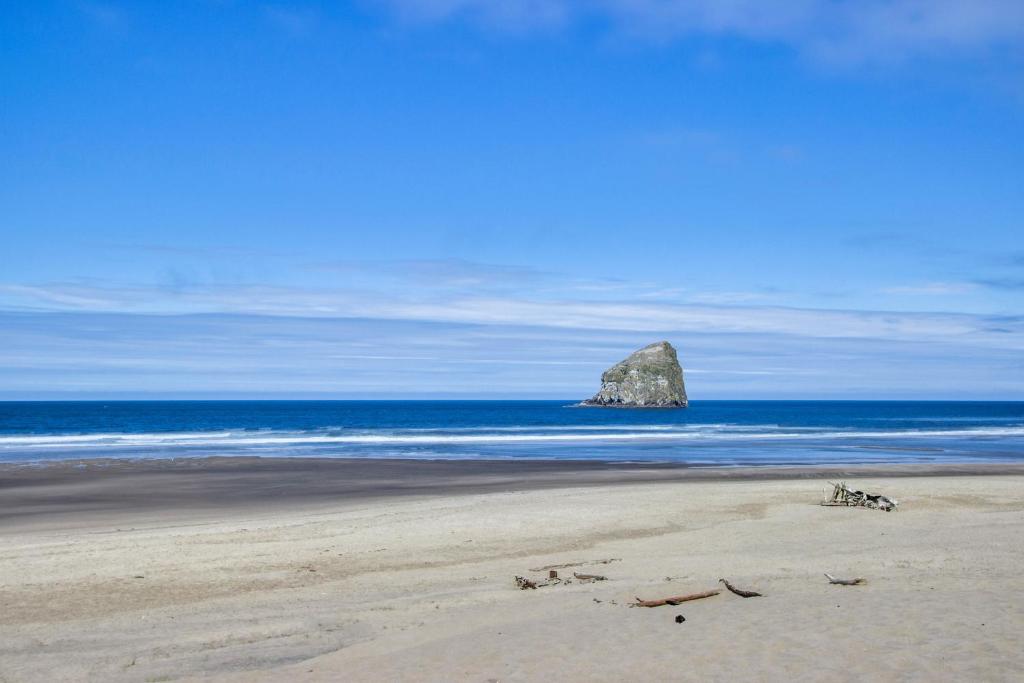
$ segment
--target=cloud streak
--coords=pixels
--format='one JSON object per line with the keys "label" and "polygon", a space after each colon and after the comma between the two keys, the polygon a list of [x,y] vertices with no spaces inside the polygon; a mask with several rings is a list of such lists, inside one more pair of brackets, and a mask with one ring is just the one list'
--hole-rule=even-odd
{"label": "cloud streak", "polygon": [[931,341],[939,339],[955,339],[985,346],[1024,349],[1024,321],[1012,316],[997,317],[960,313],[870,311],[773,306],[681,304],[656,301],[642,301],[539,299],[522,296],[481,296],[443,291],[432,297],[428,289],[405,296],[398,293],[362,290],[241,285],[211,285],[174,289],[140,286],[125,287],[70,284],[36,286],[0,285],[0,305],[15,310],[83,311],[146,314],[236,314],[326,318],[360,318],[483,325],[506,325],[660,333],[668,331],[728,334],[768,334],[821,338],[867,338],[897,341]]}
{"label": "cloud streak", "polygon": [[892,294],[925,295],[925,296],[934,295],[941,296],[963,294],[973,291],[978,287],[975,283],[965,282],[929,282],[918,285],[910,285],[891,287],[881,290],[885,293]]}
{"label": "cloud streak", "polygon": [[[9,398],[73,396],[140,396],[150,390],[162,396],[408,396],[573,397],[591,394],[600,371],[638,346],[663,337],[679,345],[697,395],[708,397],[878,397],[1020,396],[1024,350],[1024,315],[785,306],[785,292],[710,292],[614,278],[584,278],[531,268],[448,259],[338,261],[295,265],[318,283],[281,285],[203,281],[132,283],[86,279],[45,283],[0,283],[0,383]],[[947,296],[964,288],[961,281],[927,281],[894,289],[893,294]]]}
{"label": "cloud streak", "polygon": [[[0,348],[0,398],[196,396],[253,397],[545,397],[571,399],[592,394],[603,369],[652,337],[637,331],[411,321],[236,315],[159,315],[84,313],[0,313],[5,342]],[[728,334],[692,330],[663,332],[679,348],[694,398],[891,397],[1020,397],[1020,351],[978,348],[965,339],[946,338],[925,342],[806,337],[758,333]]]}
{"label": "cloud streak", "polygon": [[436,287],[451,287],[456,288],[475,287],[484,288],[518,286],[540,283],[555,278],[556,274],[525,266],[482,263],[455,258],[439,259],[405,259],[372,261],[340,260],[308,263],[308,267],[372,280],[386,279]]}
{"label": "cloud streak", "polygon": [[757,0],[488,0],[383,0],[382,4],[406,23],[434,23],[464,19],[489,28],[519,32],[562,28],[595,18],[610,24],[617,33],[639,40],[665,41],[697,35],[732,37],[768,44],[785,44],[816,60],[837,63],[889,62],[922,55],[941,56],[954,52],[978,52],[1006,46],[1019,48],[1024,38],[1024,4],[1013,0],[863,0],[856,2],[829,0],[780,0],[774,3]]}

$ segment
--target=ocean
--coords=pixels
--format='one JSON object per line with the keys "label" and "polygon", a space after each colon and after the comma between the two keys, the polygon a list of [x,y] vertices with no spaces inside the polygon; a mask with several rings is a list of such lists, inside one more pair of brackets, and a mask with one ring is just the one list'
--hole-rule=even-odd
{"label": "ocean", "polygon": [[1002,462],[1024,460],[1024,402],[800,401],[693,401],[686,410],[581,408],[568,401],[173,401],[0,402],[0,462],[26,462],[95,458],[172,458],[214,456],[459,459],[567,459],[630,462],[678,462],[695,466],[844,464],[867,463]]}

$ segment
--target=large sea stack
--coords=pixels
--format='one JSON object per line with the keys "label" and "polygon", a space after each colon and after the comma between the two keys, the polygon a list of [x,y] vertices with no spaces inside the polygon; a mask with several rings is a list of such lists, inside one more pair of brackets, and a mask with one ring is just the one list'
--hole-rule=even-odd
{"label": "large sea stack", "polygon": [[591,399],[583,401],[580,405],[603,407],[632,407],[685,408],[688,404],[683,377],[683,372],[675,350],[666,340],[646,346],[601,374],[601,390]]}

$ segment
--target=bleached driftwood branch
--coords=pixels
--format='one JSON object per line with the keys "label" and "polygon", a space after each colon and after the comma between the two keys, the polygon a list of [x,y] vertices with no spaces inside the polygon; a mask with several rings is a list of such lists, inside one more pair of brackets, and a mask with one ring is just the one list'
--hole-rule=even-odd
{"label": "bleached driftwood branch", "polygon": [[867,580],[859,577],[851,579],[842,579],[836,578],[826,572],[825,575],[831,584],[848,586],[865,584]]}
{"label": "bleached driftwood branch", "polygon": [[637,597],[634,606],[647,607],[654,607],[666,605],[677,605],[684,602],[710,597],[719,594],[721,590],[712,590],[699,593],[672,597],[654,600],[643,600]]}

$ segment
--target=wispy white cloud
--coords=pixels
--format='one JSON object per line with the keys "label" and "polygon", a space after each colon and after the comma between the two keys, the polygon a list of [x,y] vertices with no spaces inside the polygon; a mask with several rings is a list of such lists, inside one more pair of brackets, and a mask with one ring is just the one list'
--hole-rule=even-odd
{"label": "wispy white cloud", "polygon": [[1024,3],[1014,0],[862,0],[855,2],[828,0],[641,0],[381,0],[382,4],[406,22],[435,22],[463,18],[488,26],[517,31],[565,26],[579,20],[598,17],[612,24],[618,32],[643,40],[666,40],[693,35],[715,35],[788,45],[813,58],[834,63],[884,62],[922,55],[944,55],[959,51],[981,51],[1005,45],[1019,46],[1024,39]]}
{"label": "wispy white cloud", "polygon": [[744,375],[761,376],[798,373],[801,371],[791,369],[785,370],[717,370],[697,368],[686,369],[686,375],[700,374],[717,375]]}
{"label": "wispy white cloud", "polygon": [[[651,339],[667,338],[679,346],[698,396],[828,396],[931,396],[963,386],[986,396],[1016,396],[1024,338],[1024,316],[786,306],[794,298],[783,290],[697,291],[658,282],[596,276],[589,278],[515,266],[448,259],[322,262],[314,269],[302,258],[293,267],[313,277],[307,284],[280,286],[198,277],[172,282],[129,283],[86,279],[45,283],[0,283],[0,385],[9,391],[138,391],[138,387],[190,395],[206,389],[224,392],[341,392],[347,396],[426,391],[430,396],[475,394],[573,397],[591,392],[602,368]],[[939,295],[957,288],[959,281],[907,285],[907,292]]]}
{"label": "wispy white cloud", "polygon": [[521,31],[562,26],[576,14],[575,3],[562,0],[384,0],[368,4],[385,4],[401,21],[412,23],[441,21],[457,16],[467,16],[489,27],[510,31]]}
{"label": "wispy white cloud", "polygon": [[976,290],[979,286],[970,282],[930,282],[922,284],[889,287],[882,290],[882,292],[887,294],[920,295],[933,295],[940,296],[962,294]]}
{"label": "wispy white cloud", "polygon": [[687,300],[694,303],[719,305],[726,304],[746,304],[769,301],[773,298],[768,293],[760,292],[726,291],[728,292],[701,292],[692,294],[687,297]]}
{"label": "wispy white cloud", "polygon": [[363,360],[377,360],[388,361],[401,360],[424,361],[433,361],[438,359],[432,356],[407,356],[385,355],[342,354],[332,354],[329,358],[340,359]]}
{"label": "wispy white cloud", "polygon": [[251,314],[294,317],[337,318],[359,318],[486,325],[510,325],[655,333],[667,331],[727,334],[767,334],[822,338],[862,338],[927,341],[955,339],[1006,348],[1024,348],[1024,334],[1007,335],[1006,329],[1024,333],[1024,319],[1005,316],[993,323],[993,317],[961,313],[901,312],[783,307],[775,305],[728,305],[684,304],[653,301],[534,299],[524,296],[475,296],[465,292],[433,298],[420,291],[408,296],[364,290],[255,286],[195,286],[179,290],[139,286],[124,287],[71,284],[56,284],[47,286],[0,285],[0,306],[10,309],[109,312],[145,314]]}
{"label": "wispy white cloud", "polygon": [[572,399],[594,393],[602,370],[652,338],[669,338],[678,348],[688,376],[688,389],[695,398],[730,397],[1021,397],[1020,350],[985,347],[969,336],[904,341],[769,334],[725,334],[699,330],[658,332],[509,325],[477,325],[406,320],[229,315],[162,315],[52,312],[18,313],[0,311],[0,397],[91,395],[201,395],[292,396],[298,393],[341,397],[538,396]]}
{"label": "wispy white cloud", "polygon": [[15,284],[0,285],[0,295],[6,295],[6,299],[16,307],[43,308],[74,310],[115,310],[124,305],[123,290],[105,290],[109,293],[105,296],[101,288],[67,286],[63,285],[51,286],[34,286]]}
{"label": "wispy white cloud", "polygon": [[483,263],[454,258],[438,259],[406,259],[371,261],[341,260],[313,262],[306,267],[358,276],[364,279],[388,279],[438,287],[468,288],[473,287],[521,286],[527,283],[540,283],[554,278],[556,274],[525,266]]}

